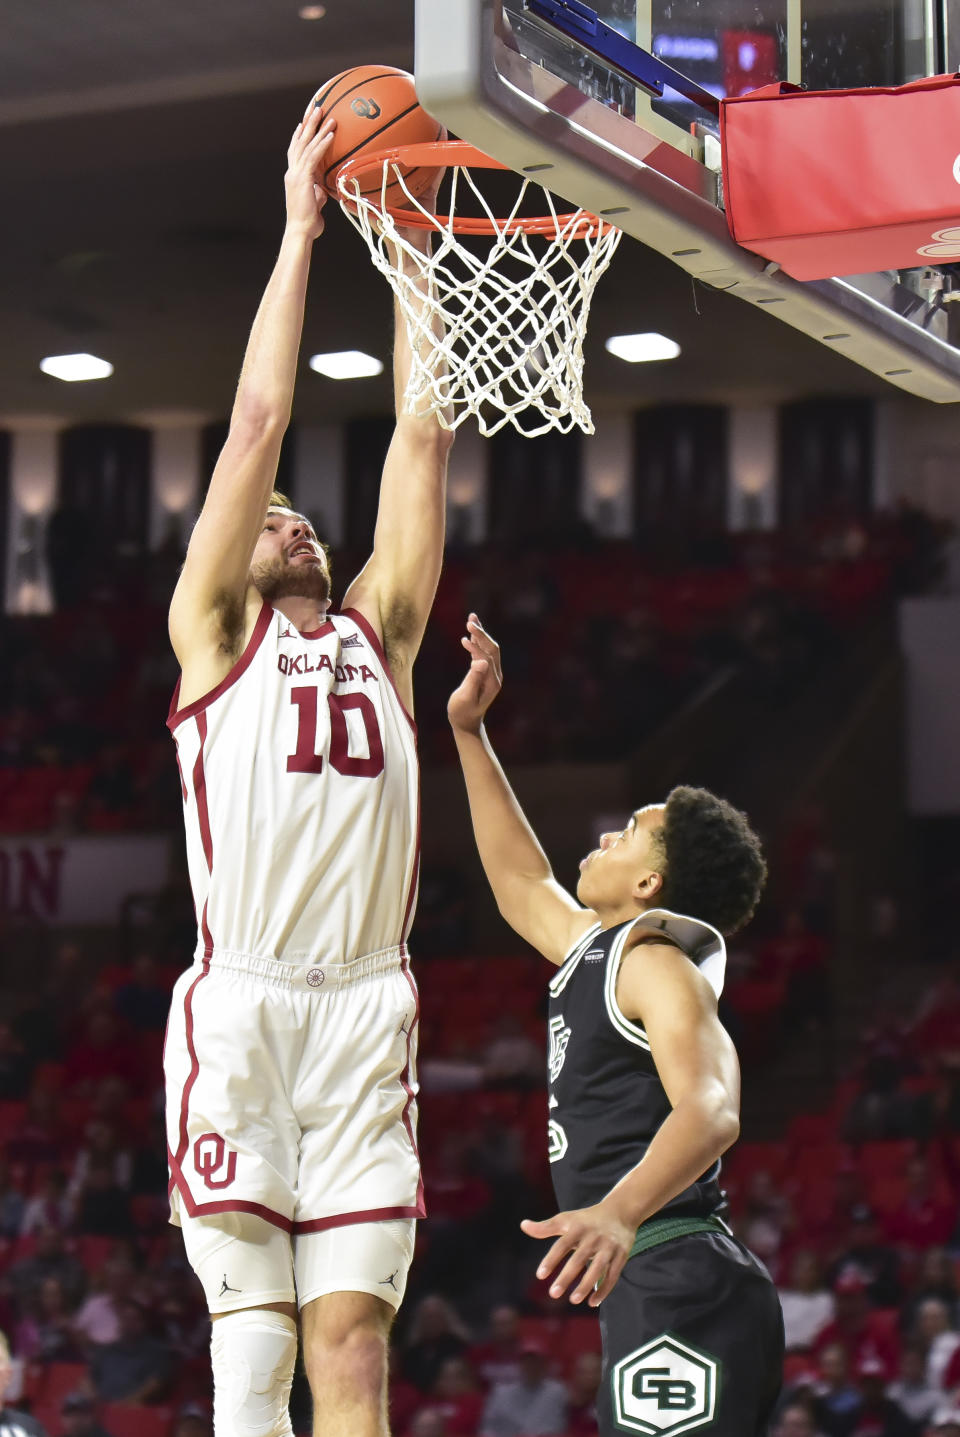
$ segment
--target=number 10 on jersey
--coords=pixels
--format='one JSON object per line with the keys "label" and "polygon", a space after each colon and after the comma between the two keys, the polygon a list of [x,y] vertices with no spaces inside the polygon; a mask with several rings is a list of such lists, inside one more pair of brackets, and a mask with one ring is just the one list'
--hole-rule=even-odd
{"label": "number 10 on jersey", "polygon": [[[329,764],[343,776],[374,778],[384,769],[383,745],[375,706],[368,696],[360,692],[343,694],[331,692],[327,695],[330,724]],[[314,686],[294,687],[290,693],[290,701],[298,710],[297,748],[287,759],[286,768],[288,773],[321,774],[325,757],[317,752],[319,690]],[[350,754],[350,737],[346,715],[352,709],[359,713],[366,734],[368,757],[358,757]]]}

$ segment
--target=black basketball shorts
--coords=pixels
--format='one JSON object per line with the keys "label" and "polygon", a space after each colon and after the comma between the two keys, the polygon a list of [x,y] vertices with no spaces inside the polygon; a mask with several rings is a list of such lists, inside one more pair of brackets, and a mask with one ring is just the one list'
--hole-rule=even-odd
{"label": "black basketball shorts", "polygon": [[704,1437],[765,1437],[781,1387],[784,1343],[782,1315],[777,1291],[761,1263],[739,1242],[721,1232],[697,1232],[661,1243],[630,1258],[616,1286],[599,1309],[603,1346],[603,1372],[598,1401],[600,1437],[636,1432],[651,1437],[675,1437],[692,1432]]}

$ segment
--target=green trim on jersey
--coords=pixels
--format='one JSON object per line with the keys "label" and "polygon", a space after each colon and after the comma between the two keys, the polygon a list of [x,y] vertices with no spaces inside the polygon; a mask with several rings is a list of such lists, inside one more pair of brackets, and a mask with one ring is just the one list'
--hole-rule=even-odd
{"label": "green trim on jersey", "polygon": [[721,1219],[714,1217],[679,1216],[673,1217],[651,1218],[639,1228],[629,1256],[631,1258],[650,1249],[677,1238],[700,1232],[715,1232],[730,1236],[730,1230]]}

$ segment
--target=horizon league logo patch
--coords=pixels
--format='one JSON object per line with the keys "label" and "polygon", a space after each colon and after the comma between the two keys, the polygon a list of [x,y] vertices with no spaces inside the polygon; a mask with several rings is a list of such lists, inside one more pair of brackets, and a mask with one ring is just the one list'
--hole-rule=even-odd
{"label": "horizon league logo patch", "polygon": [[649,1437],[677,1437],[713,1421],[718,1387],[718,1360],[688,1346],[669,1334],[662,1334],[619,1361],[614,1368],[611,1376],[616,1422],[621,1430],[645,1434]]}

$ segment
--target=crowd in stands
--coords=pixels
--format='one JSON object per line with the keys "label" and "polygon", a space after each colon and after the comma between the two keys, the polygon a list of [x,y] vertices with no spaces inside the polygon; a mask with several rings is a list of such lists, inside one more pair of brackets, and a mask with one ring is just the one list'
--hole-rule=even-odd
{"label": "crowd in stands", "polygon": [[[27,934],[14,920],[0,930],[0,1325],[0,1411],[22,1411],[28,1437],[210,1437],[209,1319],[177,1231],[167,1224],[165,1143],[158,1078],[169,992],[193,945],[189,894],[177,889],[127,949],[117,933]],[[766,1261],[781,1288],[790,1354],[776,1437],[960,1437],[960,984],[943,977],[911,1013],[879,1001],[852,1071],[845,1072],[826,1111],[796,1115],[778,1142],[741,1142],[725,1168],[735,1231]],[[444,701],[462,666],[458,637],[466,610],[475,608],[502,641],[511,679],[497,745],[508,761],[623,755],[720,667],[737,667],[762,703],[782,704],[846,635],[930,571],[932,530],[911,511],[807,534],[716,539],[693,552],[653,554],[624,544],[532,557],[485,549],[451,555],[418,671],[418,714],[426,762],[448,762]],[[466,886],[455,869],[426,868],[414,943],[421,989],[421,1139],[429,1211],[395,1333],[390,1415],[396,1437],[595,1437],[600,1338],[595,1318],[554,1304],[534,1277],[538,1252],[518,1223],[554,1210],[545,1152],[544,968],[534,956],[470,956]],[[100,832],[180,828],[180,796],[164,718],[176,676],[162,612],[176,564],[162,570],[107,576],[88,603],[65,615],[9,621],[0,630],[0,823],[7,831]],[[826,1041],[835,938],[836,858],[822,815],[812,806],[791,816],[775,863],[781,896],[731,949],[724,1017],[750,1070],[761,1070],[783,1042]],[[310,1431],[309,1399],[302,1372],[294,1386],[294,1430]],[[630,710],[629,729],[603,695],[613,682]],[[897,919],[878,899],[877,950]],[[337,556],[337,575],[353,572],[350,556]]]}
{"label": "crowd in stands", "polygon": [[[505,761],[591,760],[624,757],[717,673],[736,669],[763,705],[788,702],[832,652],[891,596],[929,579],[940,550],[937,526],[905,506],[895,514],[831,521],[808,531],[690,539],[685,549],[593,542],[585,532],[581,549],[528,553],[491,545],[450,552],[416,672],[422,758],[428,765],[454,761],[445,722],[446,698],[463,670],[459,639],[468,610],[475,609],[502,644],[511,677],[498,719],[498,747]],[[84,602],[56,615],[6,620],[0,627],[0,831],[102,832],[175,826],[180,806],[164,722],[178,672],[166,634],[166,609],[180,557],[168,548],[141,565],[99,569]],[[334,555],[334,591],[361,563],[357,555]]]}
{"label": "crowd in stands", "polygon": [[[164,1145],[158,1079],[165,1011],[175,970],[142,951],[129,963],[99,963],[82,943],[63,941],[25,984],[6,989],[0,1035],[0,1324],[13,1360],[0,1368],[10,1408],[27,1409],[51,1437],[209,1437],[209,1326],[199,1286],[187,1266],[179,1233],[166,1224]],[[907,1016],[878,1003],[852,1071],[839,1083],[825,1112],[797,1114],[778,1141],[739,1143],[724,1167],[734,1229],[766,1262],[781,1289],[788,1346],[787,1379],[776,1437],[925,1437],[960,1422],[960,983],[948,973]],[[408,1297],[397,1326],[390,1405],[397,1437],[593,1437],[600,1334],[594,1317],[558,1308],[534,1277],[538,1249],[518,1229],[521,1217],[546,1215],[553,1204],[544,1152],[543,975],[537,959],[519,956],[424,960],[421,1129],[430,1219],[421,1226]],[[296,1431],[309,1431],[309,1404],[302,1376],[295,1387]],[[801,941],[792,915],[776,944],[790,951]]]}

